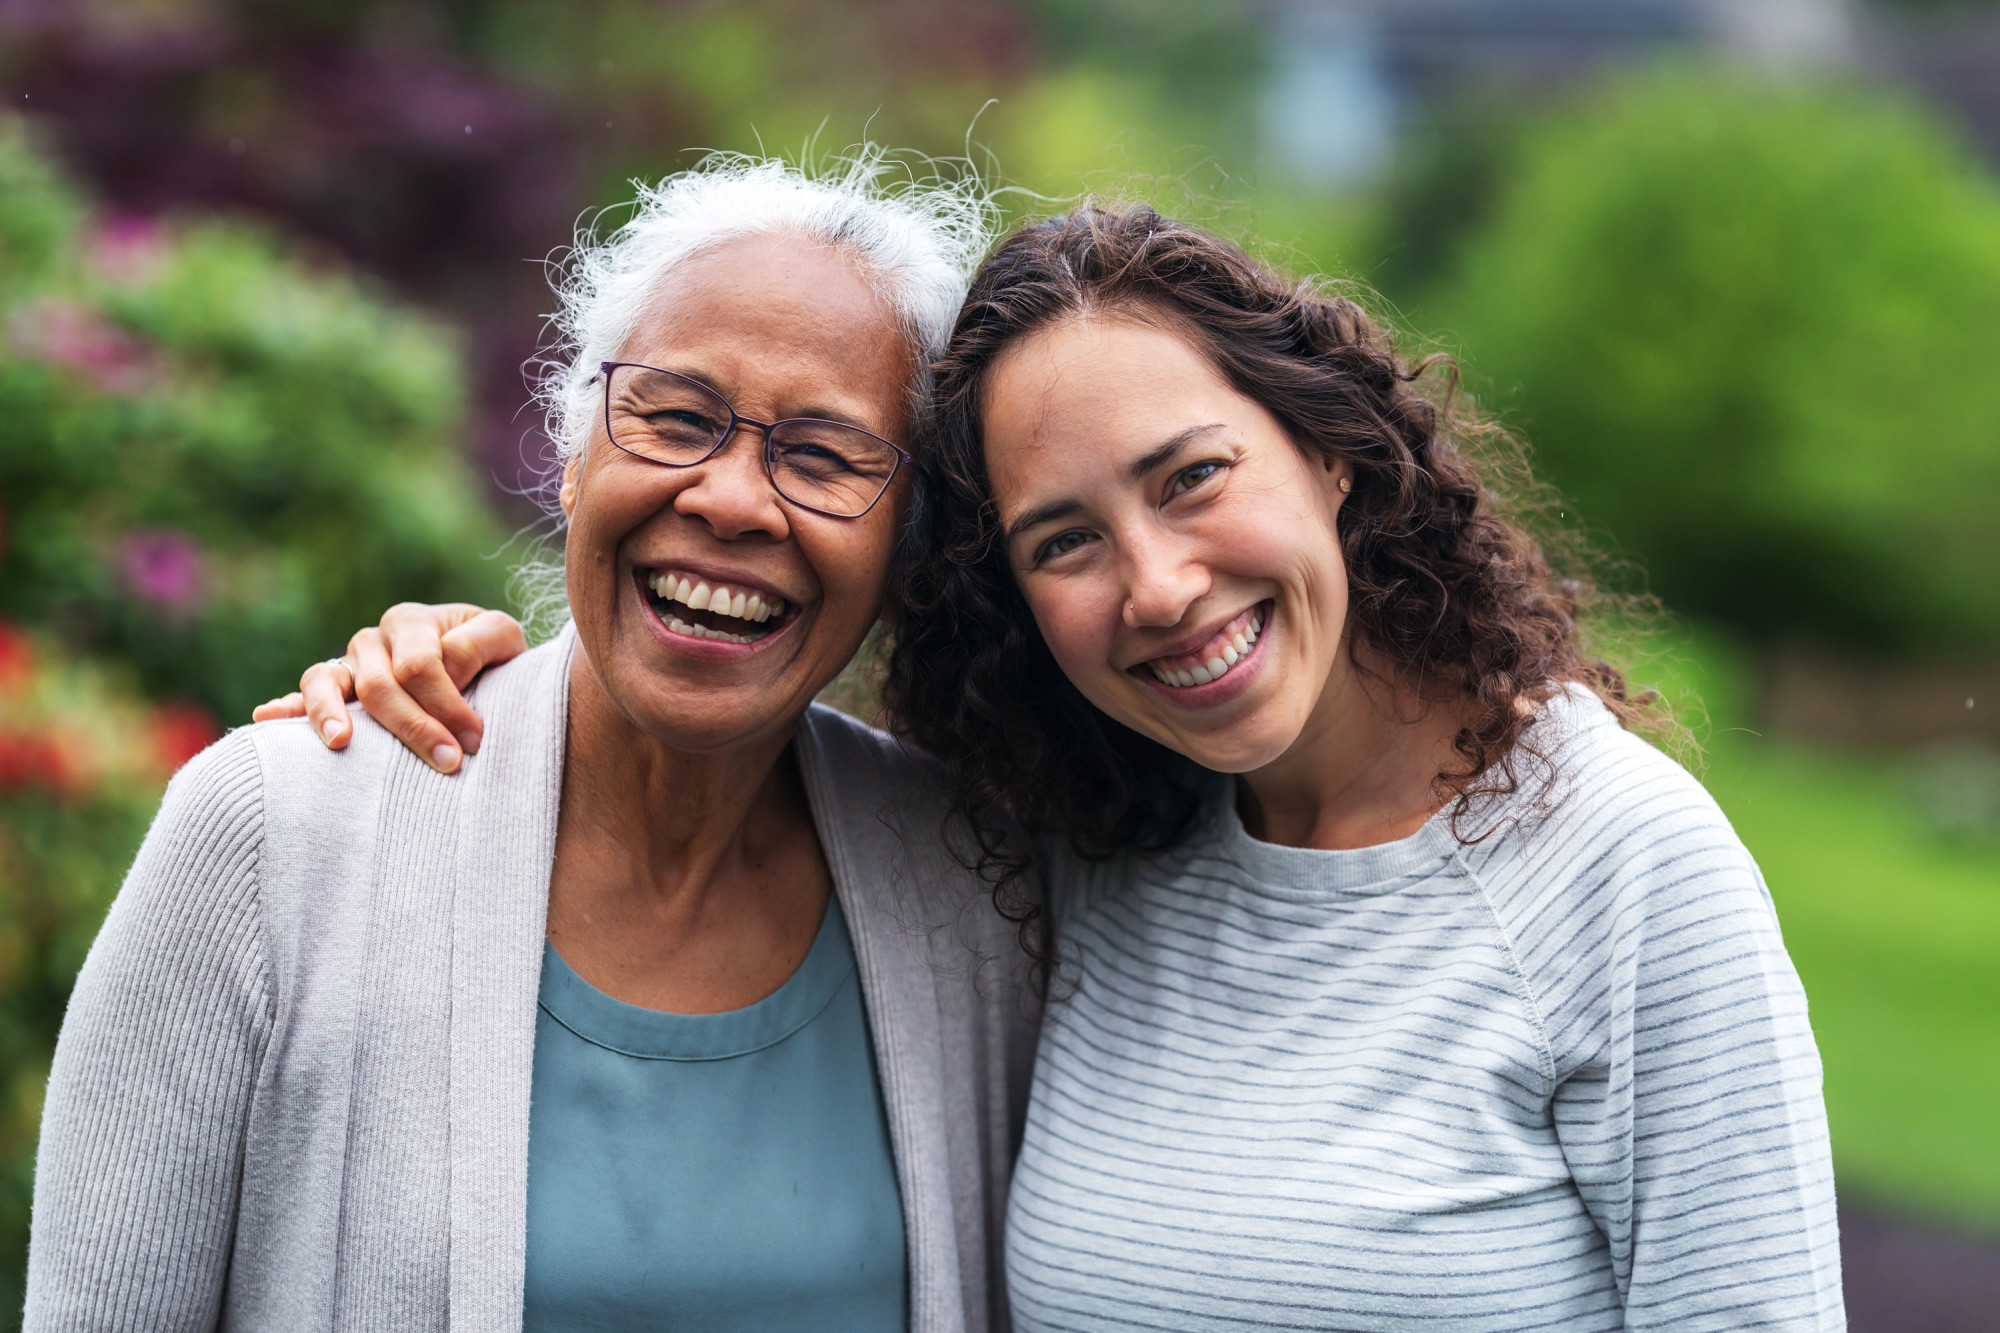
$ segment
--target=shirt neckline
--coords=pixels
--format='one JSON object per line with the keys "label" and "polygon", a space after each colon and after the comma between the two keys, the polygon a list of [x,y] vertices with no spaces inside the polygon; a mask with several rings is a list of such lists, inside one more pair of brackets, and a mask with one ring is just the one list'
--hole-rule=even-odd
{"label": "shirt neckline", "polygon": [[585,1042],[638,1059],[702,1061],[736,1058],[776,1045],[808,1025],[823,1012],[845,982],[857,971],[838,897],[830,894],[822,922],[805,959],[777,990],[748,1007],[711,1014],[675,1014],[632,1005],[603,992],[576,973],[546,939],[538,1006],[560,1025]]}
{"label": "shirt neckline", "polygon": [[1236,807],[1234,781],[1227,782],[1213,815],[1214,836],[1210,849],[1243,869],[1263,893],[1278,898],[1309,899],[1330,894],[1361,894],[1384,890],[1410,878],[1434,874],[1449,864],[1459,844],[1450,827],[1454,802],[1433,815],[1417,831],[1402,839],[1354,849],[1325,849],[1289,846],[1260,840],[1247,832]]}

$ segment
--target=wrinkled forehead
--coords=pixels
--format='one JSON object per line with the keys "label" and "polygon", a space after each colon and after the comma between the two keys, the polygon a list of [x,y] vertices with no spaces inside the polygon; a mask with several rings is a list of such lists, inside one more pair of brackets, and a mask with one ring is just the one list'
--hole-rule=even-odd
{"label": "wrinkled forehead", "polygon": [[836,385],[858,401],[893,405],[896,416],[903,414],[915,371],[915,357],[892,303],[855,257],[843,248],[780,233],[734,238],[707,248],[673,266],[654,284],[618,357],[682,370],[689,359],[723,391],[782,396],[786,382],[799,382],[821,393]]}

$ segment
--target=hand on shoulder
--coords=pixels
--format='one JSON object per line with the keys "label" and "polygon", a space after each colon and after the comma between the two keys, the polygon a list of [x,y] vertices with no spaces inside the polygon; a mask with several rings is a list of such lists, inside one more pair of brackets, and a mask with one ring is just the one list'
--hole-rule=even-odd
{"label": "hand on shoulder", "polygon": [[306,716],[328,749],[343,749],[353,737],[353,721],[345,704],[358,699],[377,722],[440,773],[455,773],[466,755],[478,753],[484,727],[464,693],[481,671],[520,655],[528,646],[520,623],[506,613],[470,605],[401,603],[386,610],[379,626],[361,629],[350,639],[346,656],[307,667],[298,691],[260,706],[252,715],[257,722]]}

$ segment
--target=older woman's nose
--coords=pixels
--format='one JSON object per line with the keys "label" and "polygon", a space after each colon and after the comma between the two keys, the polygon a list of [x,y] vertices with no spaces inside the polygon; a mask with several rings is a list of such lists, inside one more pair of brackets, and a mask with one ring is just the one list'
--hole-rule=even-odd
{"label": "older woman's nose", "polygon": [[720,452],[688,469],[690,482],[674,497],[675,512],[704,521],[719,538],[730,540],[758,534],[780,541],[789,535],[789,519],[761,459],[762,439],[753,431],[739,431]]}

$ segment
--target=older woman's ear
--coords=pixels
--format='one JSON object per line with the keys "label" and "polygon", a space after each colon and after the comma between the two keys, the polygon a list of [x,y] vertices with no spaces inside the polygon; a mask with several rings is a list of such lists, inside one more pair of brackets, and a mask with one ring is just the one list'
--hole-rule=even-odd
{"label": "older woman's ear", "polygon": [[558,501],[566,517],[573,514],[576,491],[576,480],[581,464],[581,455],[573,455],[565,462],[558,497]]}

